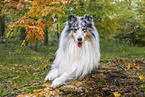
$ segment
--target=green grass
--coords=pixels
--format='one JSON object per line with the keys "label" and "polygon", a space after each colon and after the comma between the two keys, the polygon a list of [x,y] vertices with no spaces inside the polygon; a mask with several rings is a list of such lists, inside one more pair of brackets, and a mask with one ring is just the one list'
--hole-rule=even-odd
{"label": "green grass", "polygon": [[[52,45],[51,44],[47,46],[40,46],[38,51],[37,52],[33,50],[29,47],[20,47],[19,43],[14,39],[10,40],[10,38],[7,44],[0,44],[0,95],[4,95],[9,92],[12,92],[14,87],[18,87],[29,83],[33,81],[40,81],[44,80],[44,78],[49,71],[50,66],[52,62],[50,60],[54,59],[54,55],[57,48],[57,43],[56,43]],[[14,85],[16,82],[16,86]],[[44,65],[48,64],[47,65],[47,66]]]}
{"label": "green grass", "polygon": [[140,46],[136,46],[125,44],[123,44],[111,41],[103,40],[103,42],[102,40],[100,44],[101,46],[100,50],[101,52],[101,60],[111,60],[116,57],[122,58],[121,57],[129,61],[133,61],[132,60],[137,58],[140,59],[145,58],[145,47]]}
{"label": "green grass", "polygon": [[[54,59],[55,51],[57,50],[58,46],[58,42],[54,41],[50,42],[50,44],[48,46],[40,45],[38,51],[35,51],[30,48],[30,46],[22,47],[20,47],[20,44],[17,39],[13,38],[14,39],[9,38],[7,44],[0,44],[0,95],[4,95],[8,93],[8,92],[12,92],[14,87],[18,87],[24,85],[25,85],[33,81],[40,81],[44,80],[44,78],[49,71],[52,61],[49,61],[53,59]],[[121,44],[114,42],[109,41],[101,39],[101,60],[108,60],[112,59],[116,57],[128,58],[128,60],[132,60],[136,58],[142,59],[140,58],[145,58],[145,47],[132,46],[125,44]],[[45,67],[45,65],[47,62],[47,67]],[[16,86],[13,85],[16,83]]]}
{"label": "green grass", "polygon": [[28,95],[28,93],[32,93],[30,94],[34,93],[34,89],[35,90],[46,88],[46,86],[37,85],[33,85],[29,87],[25,87],[19,90],[25,91]]}

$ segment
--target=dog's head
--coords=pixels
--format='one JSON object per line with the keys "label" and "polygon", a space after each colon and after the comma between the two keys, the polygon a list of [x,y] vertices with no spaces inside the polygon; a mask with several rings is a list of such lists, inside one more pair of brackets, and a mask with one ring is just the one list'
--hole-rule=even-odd
{"label": "dog's head", "polygon": [[82,47],[84,41],[91,41],[91,37],[94,36],[92,29],[93,31],[93,21],[92,16],[86,15],[82,17],[77,17],[74,15],[70,15],[68,18],[68,23],[67,21],[68,25],[68,28],[69,26],[68,31],[70,34],[69,34],[71,38],[73,38],[76,43],[77,43],[78,47]]}

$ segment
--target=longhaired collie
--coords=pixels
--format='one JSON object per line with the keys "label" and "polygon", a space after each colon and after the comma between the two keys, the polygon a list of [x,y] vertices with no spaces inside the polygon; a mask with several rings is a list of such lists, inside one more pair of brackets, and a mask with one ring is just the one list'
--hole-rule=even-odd
{"label": "longhaired collie", "polygon": [[78,17],[74,15],[70,15],[67,20],[66,25],[64,29],[61,34],[59,43],[59,47],[56,53],[56,57],[51,67],[51,71],[49,72],[45,78],[45,80],[53,80],[51,87],[54,88],[59,86],[65,83],[67,80],[75,78],[82,78],[92,71],[94,69],[98,67],[100,58],[99,36],[97,30],[94,25],[93,21],[92,16],[86,15],[82,17]]}

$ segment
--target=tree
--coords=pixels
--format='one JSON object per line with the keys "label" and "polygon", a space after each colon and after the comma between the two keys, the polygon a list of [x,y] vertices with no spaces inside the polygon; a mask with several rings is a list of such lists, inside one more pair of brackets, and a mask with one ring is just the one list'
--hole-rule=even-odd
{"label": "tree", "polygon": [[[61,25],[61,32],[64,27],[64,22],[66,22],[67,17],[71,14],[76,14],[74,15],[82,16],[86,14],[92,15],[96,26],[99,31],[101,37],[107,34],[112,36],[114,35],[121,38],[121,37],[125,36],[133,37],[131,36],[135,37],[129,40],[134,42],[132,43],[135,43],[136,39],[138,41],[144,41],[144,40],[141,36],[143,35],[144,27],[144,1],[134,0],[102,0],[104,1],[96,0],[68,0],[64,2],[61,2],[64,0],[53,0],[55,1],[47,0],[42,0],[28,1],[20,0],[18,3],[14,1],[12,1],[5,4],[9,7],[13,5],[13,9],[14,9],[18,10],[13,15],[13,17],[18,16],[16,15],[22,13],[22,15],[18,18],[20,19],[15,19],[14,18],[15,22],[12,22],[8,28],[9,29],[13,28],[14,29],[15,29],[20,26],[21,27],[25,27],[26,31],[25,30],[26,35],[25,39],[22,44],[23,46],[27,40],[31,46],[35,41],[36,39],[40,40],[41,39],[45,39],[45,43],[47,44],[47,35],[51,33],[48,30],[52,24],[51,18],[54,14],[57,21],[57,24]],[[57,36],[61,33],[57,31]],[[129,35],[128,33],[134,33]],[[5,9],[7,8],[2,8]]]}
{"label": "tree", "polygon": [[127,6],[124,13],[122,11],[122,14],[118,15],[119,17],[117,18],[123,22],[121,24],[121,21],[118,28],[118,32],[115,36],[116,39],[120,39],[118,40],[121,41],[126,42],[130,44],[134,44],[145,45],[145,38],[144,40],[145,34],[144,35],[145,27],[145,23],[143,21],[145,20],[144,15],[145,15],[145,11],[143,11],[145,7],[145,5],[144,7],[145,2],[144,0],[140,1],[136,0],[130,1],[132,0],[128,1],[130,2],[124,1],[124,3],[127,3],[125,4],[130,6]]}
{"label": "tree", "polygon": [[3,36],[5,31],[5,21],[4,14],[2,12],[2,8],[4,5],[3,1],[1,0],[0,3],[0,36]]}
{"label": "tree", "polygon": [[[25,42],[28,42],[32,45],[35,41],[36,39],[41,40],[39,39],[44,39],[44,33],[46,33],[45,36],[48,36],[46,35],[47,33],[45,27],[49,29],[52,24],[52,23],[51,19],[53,14],[62,14],[63,11],[62,10],[65,5],[66,4],[70,1],[62,2],[62,0],[54,0],[56,1],[48,0],[41,0],[27,1],[21,0],[17,3],[16,1],[11,1],[6,3],[7,7],[12,6],[14,7],[12,8],[16,8],[22,12],[24,10],[28,10],[22,15],[21,15],[20,19],[17,20],[9,25],[8,29],[16,29],[18,27],[25,27],[26,32],[25,30],[26,35],[25,39],[22,43],[22,45],[25,45]],[[18,13],[19,12],[15,13],[17,15]]]}

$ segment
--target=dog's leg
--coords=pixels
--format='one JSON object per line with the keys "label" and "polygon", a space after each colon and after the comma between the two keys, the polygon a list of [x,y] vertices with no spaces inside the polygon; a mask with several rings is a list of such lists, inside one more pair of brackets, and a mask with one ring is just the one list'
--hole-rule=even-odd
{"label": "dog's leg", "polygon": [[55,79],[52,83],[51,87],[54,88],[55,88],[65,83],[65,81],[66,81],[74,77],[69,74],[65,73],[63,74],[59,77]]}
{"label": "dog's leg", "polygon": [[[76,69],[78,68],[75,67],[73,67],[71,68],[65,72],[59,77],[55,79],[52,83],[51,87],[54,88],[55,88],[65,83],[66,81],[74,78],[76,74]],[[74,66],[75,66],[75,65],[74,64]]]}
{"label": "dog's leg", "polygon": [[47,80],[52,80],[58,77],[59,73],[58,74],[58,69],[52,69],[47,75],[44,80],[46,81]]}

